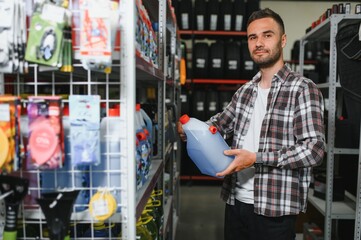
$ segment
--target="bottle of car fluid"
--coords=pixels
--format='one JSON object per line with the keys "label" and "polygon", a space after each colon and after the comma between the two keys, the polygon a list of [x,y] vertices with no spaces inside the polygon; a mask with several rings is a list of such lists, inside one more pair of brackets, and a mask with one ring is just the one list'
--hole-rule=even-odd
{"label": "bottle of car fluid", "polygon": [[151,163],[150,155],[151,151],[150,137],[140,110],[140,104],[136,105],[135,121],[136,133],[136,137],[139,142],[138,149],[139,147],[141,157],[142,173],[142,178],[143,183],[147,181],[149,174]]}
{"label": "bottle of car fluid", "polygon": [[224,171],[233,160],[235,158],[232,156],[228,156],[224,155],[223,151],[229,149],[229,147],[223,138],[217,130],[216,127],[207,125],[206,123],[195,118],[191,118],[185,114],[180,119],[184,131],[187,137],[187,150],[188,154],[192,160],[200,170],[204,174],[216,177],[216,173]]}
{"label": "bottle of car fluid", "polygon": [[108,188],[115,198],[117,203],[120,203],[120,191],[119,189],[121,181],[120,171],[121,167],[120,160],[120,150],[121,131],[120,110],[117,108],[110,108],[108,111],[108,116],[103,118],[101,122],[101,161],[99,165],[92,167],[92,180],[93,188]]}

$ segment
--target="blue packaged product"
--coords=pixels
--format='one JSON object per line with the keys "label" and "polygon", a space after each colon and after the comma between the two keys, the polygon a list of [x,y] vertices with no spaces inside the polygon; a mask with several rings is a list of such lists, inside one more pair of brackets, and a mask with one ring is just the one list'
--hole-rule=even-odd
{"label": "blue packaged product", "polygon": [[191,118],[185,114],[180,119],[184,131],[187,137],[187,151],[189,156],[203,174],[209,175],[215,177],[216,177],[216,173],[224,171],[233,160],[235,158],[232,156],[228,156],[224,155],[224,150],[230,149],[229,147],[223,138],[214,126],[210,126],[206,124],[206,123],[195,118]]}

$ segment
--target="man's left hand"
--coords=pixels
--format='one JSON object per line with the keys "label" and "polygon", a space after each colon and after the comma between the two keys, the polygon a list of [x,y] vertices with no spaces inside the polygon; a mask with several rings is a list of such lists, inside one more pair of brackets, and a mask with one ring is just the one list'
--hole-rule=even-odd
{"label": "man's left hand", "polygon": [[250,167],[253,166],[256,160],[256,153],[243,149],[229,149],[231,150],[226,150],[225,149],[224,154],[230,156],[235,156],[235,158],[225,170],[216,174],[217,177],[223,177],[226,175],[234,173]]}

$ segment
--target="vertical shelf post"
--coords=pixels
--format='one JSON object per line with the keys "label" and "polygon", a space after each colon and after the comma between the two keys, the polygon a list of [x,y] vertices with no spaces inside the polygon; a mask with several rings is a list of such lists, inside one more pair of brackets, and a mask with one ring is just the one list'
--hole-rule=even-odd
{"label": "vertical shelf post", "polygon": [[121,88],[121,93],[120,98],[122,112],[121,117],[124,121],[122,129],[125,134],[123,139],[121,141],[121,161],[123,171],[121,177],[121,189],[123,190],[121,196],[121,203],[122,207],[121,211],[122,215],[122,240],[129,240],[136,239],[136,204],[135,202],[136,190],[135,155],[135,127],[134,123],[135,115],[135,94],[136,90],[135,57],[135,14],[136,14],[134,1],[121,1],[120,6],[120,16],[121,37],[122,37],[120,54]]}

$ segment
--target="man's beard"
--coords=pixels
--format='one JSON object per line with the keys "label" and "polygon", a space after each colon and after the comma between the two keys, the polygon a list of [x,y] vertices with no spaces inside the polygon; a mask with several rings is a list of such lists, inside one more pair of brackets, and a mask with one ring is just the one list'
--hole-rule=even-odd
{"label": "man's beard", "polygon": [[277,50],[274,54],[269,56],[265,58],[256,58],[252,56],[253,61],[257,64],[259,68],[267,68],[271,67],[280,59],[281,55],[281,51]]}

